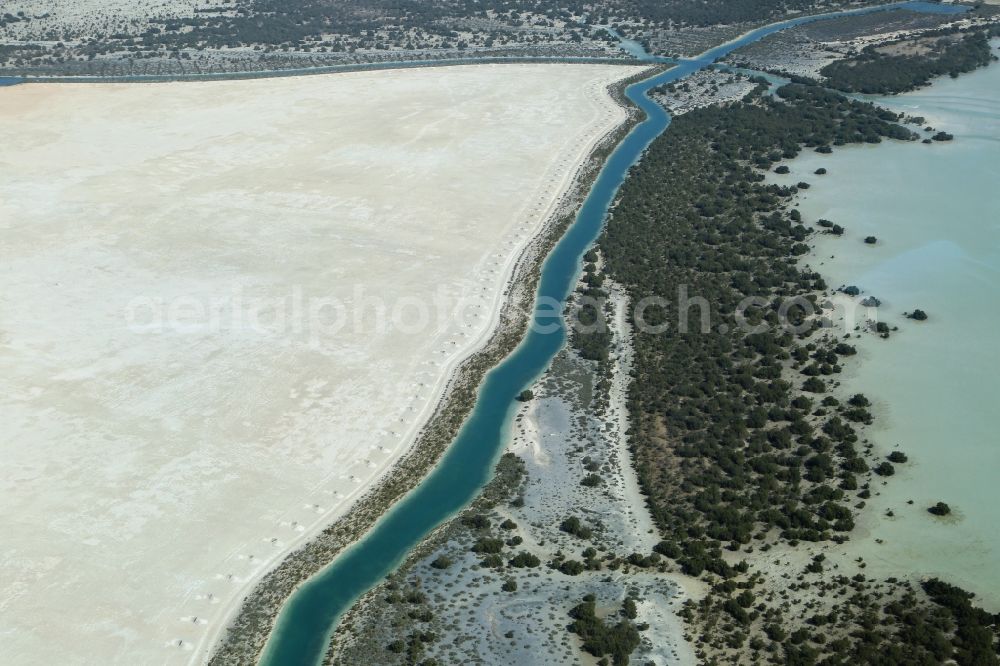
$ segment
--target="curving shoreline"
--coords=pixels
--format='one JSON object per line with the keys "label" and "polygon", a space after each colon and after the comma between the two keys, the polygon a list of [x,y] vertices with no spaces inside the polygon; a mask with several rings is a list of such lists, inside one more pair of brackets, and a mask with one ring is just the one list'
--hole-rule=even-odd
{"label": "curving shoreline", "polygon": [[[405,424],[399,419],[404,436],[380,450],[375,462],[364,460],[370,471],[344,467],[331,471],[321,484],[305,483],[292,490],[288,497],[307,496],[320,490],[331,495],[336,491],[338,505],[321,510],[315,503],[316,515],[307,520],[305,529],[273,550],[263,563],[255,561],[250,578],[236,576],[222,599],[209,598],[211,603],[222,602],[215,614],[191,618],[186,615],[179,621],[209,626],[191,632],[193,638],[170,644],[188,651],[196,645],[194,654],[181,652],[173,657],[200,663],[223,657],[222,652],[208,652],[222,645],[219,637],[231,628],[230,620],[246,611],[244,595],[261,582],[261,577],[275,575],[274,585],[259,590],[265,597],[260,608],[252,609],[245,628],[264,635],[253,654],[217,663],[244,663],[244,659],[256,660],[267,651],[268,635],[275,636],[275,622],[280,633],[282,605],[313,576],[340,560],[343,553],[392,513],[391,505],[415,488],[447,458],[449,446],[473,409],[478,412],[477,394],[488,382],[489,374],[523,339],[532,308],[534,286],[547,279],[541,269],[548,254],[572,222],[587,190],[581,183],[600,172],[601,160],[596,156],[606,149],[604,157],[638,120],[630,114],[615,129],[607,130],[612,115],[609,110],[604,116],[604,125],[589,124],[577,139],[559,145],[558,157],[535,182],[551,184],[541,197],[534,197],[514,214],[506,214],[505,219],[515,219],[521,230],[498,241],[489,257],[477,264],[476,270],[484,266],[482,284],[489,282],[489,295],[483,302],[484,328],[449,344],[458,346],[435,350],[433,379],[415,391],[422,395],[405,397],[413,400]],[[240,551],[232,551],[231,558],[245,559],[245,553],[258,553],[248,539]],[[618,94],[620,108],[629,106],[621,93],[629,81],[619,81],[612,86]],[[595,81],[587,89],[604,88],[611,76],[600,82]],[[933,316],[939,316],[945,310],[920,302],[929,308]],[[184,592],[184,609],[195,594],[189,589]],[[172,615],[170,606],[165,604],[159,607],[164,617]],[[328,539],[311,550],[316,534]],[[282,520],[297,516],[293,510],[280,515]],[[694,66],[695,60],[678,63],[684,69]],[[465,62],[429,63],[429,65],[461,65]],[[649,76],[648,69],[629,80]],[[293,73],[289,75],[325,73],[313,71]],[[283,568],[287,560],[295,560],[287,570]],[[417,452],[414,435],[423,449]],[[333,480],[340,471],[342,484]],[[533,185],[520,191],[535,192]],[[355,501],[368,503],[365,507],[355,505]],[[346,564],[339,569],[350,570],[354,567]],[[347,472],[356,472],[347,482]],[[964,518],[960,511],[952,519]],[[362,515],[349,515],[356,510]],[[359,576],[367,573],[359,568]]]}
{"label": "curving shoreline", "polygon": [[[306,641],[312,641],[314,637],[309,632],[307,625],[310,626],[313,634],[322,631],[314,620],[308,620],[301,614],[305,611],[299,610],[299,624],[295,629],[295,638],[286,637],[281,640],[286,644],[295,643],[300,644]],[[708,51],[698,58],[688,61],[683,61],[681,66],[676,73],[678,77],[695,70],[699,69],[707,64],[707,60],[725,52],[725,50],[734,48],[737,44],[728,44]],[[333,587],[329,587],[328,593],[332,592],[338,597],[339,601],[320,602],[316,597],[316,593],[312,594],[312,603],[302,602],[307,607],[313,608],[316,613],[325,614],[327,610],[321,610],[329,607],[338,608],[346,593],[341,588]],[[748,34],[744,39],[749,40],[756,38],[762,37],[784,27],[797,24],[802,21],[788,21],[761,29]],[[356,562],[352,561],[351,566],[358,566],[364,568],[360,559]],[[349,583],[345,580],[341,580],[341,584],[353,589],[354,586]],[[291,658],[291,653],[282,653],[282,658],[287,659]],[[366,580],[373,571],[365,571],[364,574]],[[305,649],[296,652],[296,659],[300,653],[304,653]],[[811,17],[813,21],[823,17]],[[375,547],[377,548],[388,544],[382,544]],[[339,572],[338,575],[342,574],[344,572]],[[343,578],[343,574],[339,577]]]}
{"label": "curving shoreline", "polygon": [[[799,208],[806,219],[830,218],[846,225],[844,236],[818,235],[814,249],[804,260],[832,286],[856,285],[863,293],[855,298],[839,292],[830,299],[837,317],[852,311],[859,319],[872,316],[896,328],[887,341],[863,331],[856,343],[862,359],[843,376],[845,391],[871,393],[874,402],[871,441],[883,457],[898,448],[910,461],[870,500],[844,558],[864,557],[871,570],[887,576],[903,568],[923,577],[941,577],[976,593],[976,602],[993,613],[1000,607],[1000,596],[996,566],[997,541],[989,527],[996,522],[991,502],[978,502],[997,457],[989,436],[988,403],[997,392],[989,377],[997,357],[988,341],[992,324],[989,310],[978,309],[991,267],[989,259],[996,235],[974,221],[990,219],[991,199],[974,196],[988,190],[986,171],[996,141],[997,115],[992,100],[1000,72],[996,64],[953,79],[938,79],[928,88],[888,98],[867,98],[888,109],[925,116],[925,124],[956,134],[954,142],[932,146],[896,142],[870,147],[855,146],[827,156],[806,153],[789,162],[794,174],[772,178],[782,184],[804,177],[815,185],[798,197]],[[954,516],[943,520],[931,516],[926,509],[941,499],[951,505]],[[915,307],[925,307],[931,319],[923,323],[907,319],[903,313]],[[873,176],[894,164],[903,165],[876,188]],[[883,301],[877,309],[854,309],[869,294]],[[829,167],[829,174],[813,179],[810,175],[818,166]],[[879,237],[876,245],[867,245],[861,240],[870,233]],[[923,167],[931,162],[939,169],[932,177]],[[849,201],[836,197],[841,190],[853,192]],[[947,213],[951,223],[939,225]],[[885,187],[895,195],[884,197]]]}
{"label": "curving shoreline", "polygon": [[486,373],[517,346],[526,328],[542,263],[551,248],[569,225],[606,156],[641,118],[638,110],[625,104],[624,89],[634,81],[647,78],[660,68],[643,67],[639,73],[615,83],[609,88],[610,96],[627,115],[616,128],[596,139],[583,152],[586,156],[575,170],[567,173],[563,194],[554,201],[549,214],[541,229],[520,252],[511,255],[512,273],[503,292],[504,304],[493,312],[496,325],[488,339],[459,363],[452,373],[430,417],[417,433],[415,442],[351,508],[351,512],[323,530],[314,540],[288,556],[262,578],[256,587],[225,624],[220,624],[213,637],[226,632],[214,647],[210,660],[212,664],[247,663],[259,659],[283,602],[307,580],[326,567],[337,554],[356,541],[374,525],[387,508],[413,488],[435,465],[454,437],[474,403],[476,389]]}
{"label": "curving shoreline", "polygon": [[[627,444],[629,425],[627,387],[632,378],[632,328],[627,295],[609,280],[604,282],[613,314],[607,320],[613,340],[607,366],[582,357],[570,342],[559,352],[546,372],[530,385],[534,397],[520,406],[493,480],[461,513],[447,521],[413,548],[396,571],[366,593],[343,615],[332,637],[324,664],[395,663],[386,643],[419,628],[438,634],[435,644],[453,646],[444,663],[467,663],[477,658],[485,663],[532,662],[532,655],[544,653],[551,663],[567,663],[579,646],[562,644],[565,621],[553,608],[567,609],[586,591],[595,591],[608,606],[621,602],[627,591],[642,588],[647,599],[640,609],[640,621],[648,622],[661,640],[632,656],[632,663],[645,663],[644,658],[659,656],[668,663],[691,664],[697,662],[675,610],[687,600],[704,596],[703,583],[678,575],[628,573],[629,566],[581,571],[570,578],[557,568],[488,567],[470,545],[489,530],[469,530],[477,517],[485,516],[494,526],[511,520],[498,534],[517,537],[517,547],[547,562],[556,548],[570,560],[585,546],[616,553],[650,552],[660,538],[641,492]],[[579,483],[588,471],[580,462],[585,453],[589,460],[601,460],[602,488],[588,488]],[[599,526],[584,538],[553,528],[569,515],[578,516],[583,524]],[[427,599],[416,605],[394,603],[416,580]],[[434,618],[428,627],[408,616],[414,607]],[[514,592],[499,589],[503,581],[517,582]],[[442,569],[433,564],[435,555],[450,563]],[[574,295],[581,296],[587,285],[581,278]],[[396,629],[392,637],[381,632],[389,622]],[[507,629],[515,632],[518,640],[506,642]],[[526,623],[535,629],[528,634],[521,630]],[[610,375],[610,386],[597,386]],[[472,627],[489,629],[478,635]]]}

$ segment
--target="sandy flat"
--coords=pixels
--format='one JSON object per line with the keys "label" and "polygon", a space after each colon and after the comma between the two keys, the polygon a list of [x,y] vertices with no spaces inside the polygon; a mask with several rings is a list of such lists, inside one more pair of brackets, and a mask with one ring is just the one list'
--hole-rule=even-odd
{"label": "sandy flat", "polygon": [[437,399],[450,368],[479,344],[490,329],[516,255],[541,224],[593,142],[625,117],[604,89],[636,68],[593,65],[485,65],[247,81],[158,84],[30,84],[0,90],[0,460],[0,629],[5,663],[185,663],[202,661],[208,644],[255,578],[315,530],[331,522],[405,449]]}

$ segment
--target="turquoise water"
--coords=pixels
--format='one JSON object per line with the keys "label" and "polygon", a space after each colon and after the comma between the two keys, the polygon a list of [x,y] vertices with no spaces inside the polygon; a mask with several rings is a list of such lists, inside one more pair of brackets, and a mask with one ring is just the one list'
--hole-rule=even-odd
{"label": "turquoise water", "polygon": [[[807,153],[792,162],[787,182],[803,179],[813,183],[799,206],[808,222],[824,217],[847,227],[843,239],[822,238],[811,261],[831,285],[854,284],[883,300],[879,318],[901,328],[887,341],[871,338],[860,339],[861,362],[849,364],[842,393],[862,392],[874,399],[876,423],[870,435],[882,452],[898,446],[911,458],[884,487],[879,484],[847,551],[849,559],[863,555],[874,573],[892,575],[902,571],[942,577],[975,592],[988,608],[1000,610],[1000,510],[995,481],[1000,468],[1000,438],[996,433],[996,416],[1000,401],[1000,314],[996,306],[1000,283],[1000,66],[994,65],[956,79],[941,78],[922,91],[873,100],[906,114],[926,116],[928,124],[956,135],[952,143],[928,145],[889,141],[881,146],[837,149],[831,156]],[[951,505],[955,517],[942,520],[929,515],[925,509],[939,500]],[[901,313],[916,308],[926,310],[929,320],[919,323],[906,320]],[[869,233],[880,240],[873,248],[861,242]],[[828,169],[828,176],[811,176],[820,165]]]}
{"label": "turquoise water", "polygon": [[[556,329],[548,334],[531,330],[515,351],[487,375],[477,395],[476,406],[459,434],[433,472],[380,520],[376,527],[315,578],[303,585],[284,608],[261,663],[285,666],[316,663],[323,655],[335,620],[355,599],[383,579],[428,532],[465,506],[488,480],[515,408],[515,396],[538,377],[566,341],[561,317],[552,318],[548,308],[534,314],[539,325]],[[647,112],[648,118],[634,129],[608,159],[574,222],[543,264],[538,295],[565,301],[579,272],[581,256],[599,235],[607,209],[630,166],[670,120],[666,112],[644,95],[649,88],[681,77],[700,67],[690,64],[630,87],[627,95]]]}
{"label": "turquoise water", "polygon": [[659,56],[653,56],[647,53],[644,46],[638,41],[626,38],[613,28],[609,26],[604,26],[604,29],[616,39],[620,42],[618,45],[621,50],[635,58],[644,61],[675,62],[675,59]]}
{"label": "turquoise water", "polygon": [[[488,374],[478,392],[475,408],[444,456],[427,478],[383,516],[372,530],[296,591],[283,608],[260,663],[271,666],[311,665],[321,661],[337,619],[355,600],[389,574],[429,532],[465,506],[487,482],[507,436],[510,419],[515,410],[515,396],[542,373],[565,342],[562,318],[552,318],[548,306],[534,312],[535,321],[555,331],[542,333],[532,330],[512,354]],[[650,142],[669,126],[669,115],[646,95],[651,88],[686,77],[735,49],[787,27],[831,17],[899,8],[951,13],[956,8],[927,3],[902,3],[841,13],[803,17],[761,28],[694,58],[679,61],[672,70],[628,87],[626,95],[648,115],[620,144],[606,162],[574,222],[549,255],[542,268],[536,303],[544,297],[564,301],[578,277],[582,255],[594,243],[602,228],[607,210],[630,167],[637,161]]]}

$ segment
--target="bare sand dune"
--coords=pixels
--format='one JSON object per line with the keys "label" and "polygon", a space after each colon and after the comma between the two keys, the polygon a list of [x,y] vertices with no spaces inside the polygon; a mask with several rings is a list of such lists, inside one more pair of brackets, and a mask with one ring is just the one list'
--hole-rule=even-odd
{"label": "bare sand dune", "polygon": [[[605,88],[636,68],[593,65],[487,65],[246,81],[158,84],[30,84],[0,90],[0,523],[0,634],[5,664],[184,663],[203,659],[207,643],[256,577],[315,530],[329,523],[404,451],[440,394],[450,368],[479,344],[489,331],[514,262],[596,140],[625,119]],[[451,310],[460,297],[468,307]]]}

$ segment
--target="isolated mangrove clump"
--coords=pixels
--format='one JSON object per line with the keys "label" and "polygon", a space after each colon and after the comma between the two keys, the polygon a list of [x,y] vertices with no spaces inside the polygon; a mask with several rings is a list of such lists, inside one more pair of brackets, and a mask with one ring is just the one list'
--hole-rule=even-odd
{"label": "isolated mangrove clump", "polygon": [[877,474],[881,476],[891,476],[896,472],[892,464],[888,462],[883,462],[875,467],[873,471]]}
{"label": "isolated mangrove clump", "polygon": [[[821,218],[816,222],[819,226],[825,229],[827,233],[835,235],[841,235],[844,233],[844,229],[841,225],[833,223],[833,222],[827,219]],[[800,186],[805,185],[806,187],[800,189],[808,189],[808,183],[800,183]]]}
{"label": "isolated mangrove clump", "polygon": [[943,502],[937,502],[936,504],[928,508],[928,512],[934,515],[941,516],[945,516],[951,513],[949,505]]}

